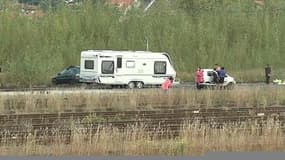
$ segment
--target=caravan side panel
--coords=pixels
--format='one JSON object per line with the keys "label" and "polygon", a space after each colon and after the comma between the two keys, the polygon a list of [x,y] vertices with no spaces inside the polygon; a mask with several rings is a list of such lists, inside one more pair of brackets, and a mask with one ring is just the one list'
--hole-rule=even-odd
{"label": "caravan side panel", "polygon": [[83,51],[81,54],[81,67],[80,80],[81,82],[94,83],[108,84],[115,85],[126,85],[130,82],[142,82],[146,85],[159,85],[163,83],[164,79],[171,76],[175,78],[176,73],[170,61],[168,54],[164,53],[141,52],[125,51]]}
{"label": "caravan side panel", "polygon": [[99,69],[98,65],[98,54],[96,53],[89,53],[83,52],[81,53],[80,68],[80,82],[91,83],[98,82],[98,73]]}
{"label": "caravan side panel", "polygon": [[147,85],[154,85],[161,84],[167,77],[171,76],[175,77],[176,74],[173,68],[168,59],[168,58],[164,57],[158,58],[152,58],[150,53],[150,55],[146,55],[145,57],[133,58],[123,57],[122,64],[122,68],[118,69],[117,67],[115,77],[117,85],[118,84],[127,84],[132,81],[138,82],[142,82]]}

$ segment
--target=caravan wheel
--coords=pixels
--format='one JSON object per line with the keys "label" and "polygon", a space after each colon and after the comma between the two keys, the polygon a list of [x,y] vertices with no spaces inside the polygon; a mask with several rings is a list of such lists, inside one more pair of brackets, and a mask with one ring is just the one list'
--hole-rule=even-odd
{"label": "caravan wheel", "polygon": [[137,82],[136,87],[139,88],[143,88],[144,84],[143,82]]}
{"label": "caravan wheel", "polygon": [[129,82],[128,84],[128,88],[131,89],[135,88],[135,83],[133,82]]}

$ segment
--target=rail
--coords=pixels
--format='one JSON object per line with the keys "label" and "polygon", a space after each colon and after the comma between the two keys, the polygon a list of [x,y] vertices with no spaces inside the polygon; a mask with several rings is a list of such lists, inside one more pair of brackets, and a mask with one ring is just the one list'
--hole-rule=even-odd
{"label": "rail", "polygon": [[75,127],[78,132],[95,134],[102,127],[109,127],[116,128],[119,130],[123,130],[129,127],[134,127],[143,128],[144,131],[154,134],[169,135],[179,135],[182,128],[190,124],[206,124],[210,126],[218,128],[228,124],[239,124],[245,122],[254,121],[257,125],[261,125],[265,123],[270,119],[280,122],[280,123],[284,131],[285,113],[285,107],[267,107],[263,108],[249,107],[234,107],[230,108],[202,108],[178,109],[131,111],[113,111],[83,112],[53,113],[23,114],[4,114],[0,115],[0,140],[1,142],[9,140],[26,141],[30,134],[36,136],[39,141],[45,137],[44,139],[48,139],[51,141],[53,137],[60,135],[69,139]]}

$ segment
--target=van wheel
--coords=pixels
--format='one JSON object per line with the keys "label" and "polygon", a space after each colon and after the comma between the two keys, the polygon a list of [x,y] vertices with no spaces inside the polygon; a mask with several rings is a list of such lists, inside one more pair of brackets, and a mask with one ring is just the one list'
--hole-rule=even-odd
{"label": "van wheel", "polygon": [[133,82],[129,82],[128,84],[128,88],[131,89],[135,88],[135,83]]}
{"label": "van wheel", "polygon": [[137,82],[136,87],[140,89],[143,88],[144,84],[143,82]]}

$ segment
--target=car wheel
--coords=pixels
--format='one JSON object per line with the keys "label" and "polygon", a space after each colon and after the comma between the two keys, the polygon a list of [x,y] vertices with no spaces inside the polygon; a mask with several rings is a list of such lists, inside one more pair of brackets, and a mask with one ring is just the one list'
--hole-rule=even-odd
{"label": "car wheel", "polygon": [[143,82],[137,82],[136,85],[136,87],[140,89],[143,88],[144,84]]}
{"label": "car wheel", "polygon": [[57,85],[58,84],[56,79],[52,79],[52,85]]}
{"label": "car wheel", "polygon": [[227,89],[232,90],[234,88],[234,84],[233,83],[229,83],[226,87]]}
{"label": "car wheel", "polygon": [[135,88],[135,83],[133,82],[129,82],[128,84],[128,88],[131,89]]}

